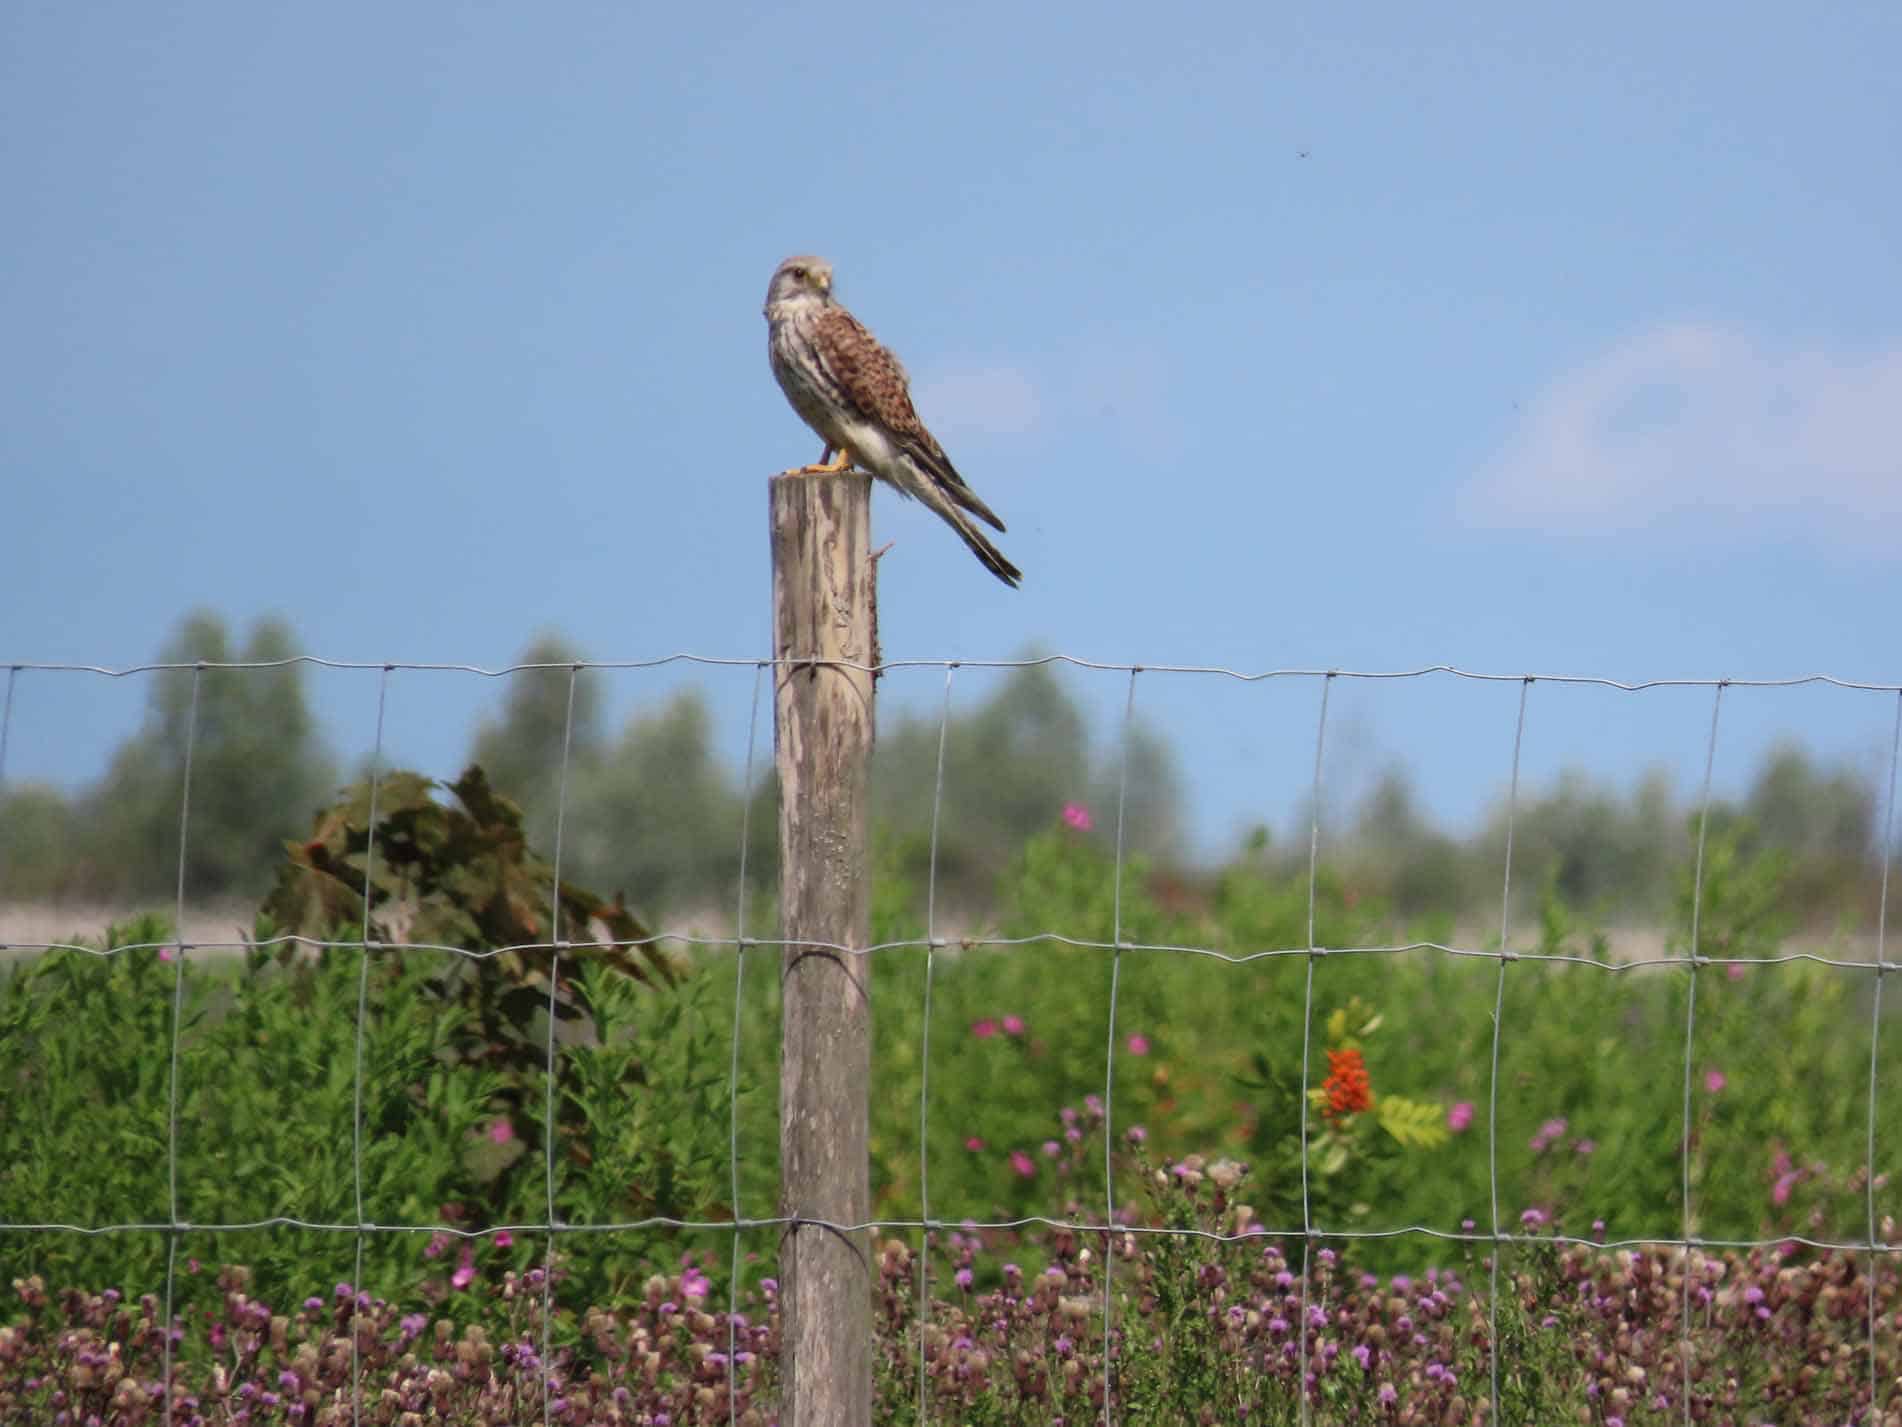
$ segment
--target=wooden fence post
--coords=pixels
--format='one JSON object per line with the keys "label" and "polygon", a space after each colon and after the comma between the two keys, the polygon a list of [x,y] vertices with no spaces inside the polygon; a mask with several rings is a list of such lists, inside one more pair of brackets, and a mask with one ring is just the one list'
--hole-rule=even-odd
{"label": "wooden fence post", "polygon": [[[783,1011],[780,1102],[781,1214],[789,1219],[860,1225],[869,1218],[868,1091],[870,1052],[870,957],[841,954],[830,947],[864,948],[870,941],[866,844],[868,771],[874,731],[875,599],[875,567],[869,547],[870,477],[855,474],[782,476],[769,482],[773,571],[775,759],[780,792]],[[797,1222],[784,1231],[780,1259],[782,1322],[781,1427],[870,1427],[872,1378],[871,1236]]]}

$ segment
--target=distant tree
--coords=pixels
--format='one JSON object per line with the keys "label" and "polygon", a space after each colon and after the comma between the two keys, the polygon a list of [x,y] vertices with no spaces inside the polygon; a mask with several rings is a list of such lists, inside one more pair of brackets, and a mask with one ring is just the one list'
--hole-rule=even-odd
{"label": "distant tree", "polygon": [[[511,673],[501,710],[479,726],[469,759],[487,769],[494,787],[521,806],[532,841],[553,849],[565,738],[568,750],[566,814],[562,826],[563,876],[622,892],[648,916],[707,911],[730,914],[737,888],[742,804],[737,778],[714,752],[712,715],[700,689],[683,689],[657,709],[637,711],[616,738],[608,736],[600,672],[584,669],[575,676],[572,730],[569,723],[570,666],[585,656],[562,635],[542,634],[522,652],[517,663],[556,666]],[[749,822],[748,881],[766,888],[776,875],[776,810],[771,777],[757,783]]]}
{"label": "distant tree", "polygon": [[[1112,837],[1122,782],[1120,737],[1094,762],[1086,719],[1049,666],[1030,665],[1012,671],[991,697],[969,712],[954,711],[944,733],[944,774],[939,816],[937,879],[940,895],[967,907],[989,903],[997,877],[1032,836],[1056,826],[1067,804],[1086,807],[1100,836]],[[898,866],[920,883],[929,869],[931,817],[938,777],[939,717],[907,712],[881,732],[874,763],[871,797],[876,836],[898,858]],[[1161,738],[1138,724],[1130,736],[1125,848],[1131,852],[1173,852],[1180,833],[1180,783],[1173,753]]]}
{"label": "distant tree", "polygon": [[[635,905],[653,912],[714,909],[723,914],[732,906],[738,869],[742,803],[733,776],[712,751],[712,717],[702,690],[692,687],[678,692],[659,710],[634,715],[616,741],[594,760],[581,787],[571,787],[570,835],[575,875],[593,884],[625,892]],[[770,809],[763,818],[756,807],[754,834],[772,832]],[[749,880],[762,880],[771,870],[749,857]]]}
{"label": "distant tree", "polygon": [[52,784],[28,783],[9,787],[0,798],[0,897],[9,900],[66,901],[85,896],[90,890],[91,869],[79,840],[79,815],[73,801]]}
{"label": "distant tree", "polygon": [[1180,852],[1182,837],[1182,790],[1179,767],[1173,747],[1164,736],[1138,719],[1128,733],[1126,781],[1123,768],[1124,748],[1121,733],[1105,747],[1091,780],[1093,816],[1101,818],[1104,829],[1113,838],[1119,802],[1122,806],[1125,852],[1159,858],[1172,858]]}
{"label": "distant tree", "polygon": [[1850,766],[1821,767],[1800,745],[1785,743],[1771,750],[1756,774],[1740,810],[1749,825],[1744,851],[1785,853],[1787,860],[1786,885],[1789,898],[1808,916],[1843,917],[1864,909],[1866,883],[1880,858],[1876,791],[1867,779]]}
{"label": "distant tree", "polygon": [[[83,838],[99,894],[150,898],[173,890],[178,876],[180,821],[188,743],[191,751],[191,787],[184,864],[186,894],[193,897],[257,896],[269,887],[285,839],[296,834],[332,791],[334,771],[307,704],[302,664],[263,669],[163,670],[152,675],[144,727],[117,751],[103,780],[86,799],[82,812]],[[187,617],[159,653],[160,663],[284,661],[299,652],[289,625],[273,617],[256,622],[242,648],[235,648],[222,616],[202,610]]]}
{"label": "distant tree", "polygon": [[570,667],[583,657],[577,648],[558,634],[546,633],[533,640],[517,659],[517,664],[558,666],[544,669],[522,669],[508,675],[500,714],[479,724],[469,760],[484,767],[493,786],[523,809],[531,839],[539,846],[552,846],[565,741],[568,749],[570,797],[591,779],[604,751],[602,681],[598,670],[574,672],[572,731],[569,718]]}
{"label": "distant tree", "polygon": [[[1691,854],[1668,775],[1657,769],[1646,773],[1628,796],[1581,770],[1562,770],[1552,788],[1544,793],[1522,788],[1513,823],[1513,879],[1523,887],[1548,886],[1566,906],[1598,909],[1616,923],[1655,916],[1668,905],[1675,871]],[[1507,807],[1496,803],[1477,843],[1481,865],[1503,870]]]}
{"label": "distant tree", "polygon": [[1876,791],[1851,767],[1821,768],[1801,746],[1786,742],[1771,750],[1752,782],[1743,806],[1764,845],[1786,851],[1795,857],[1861,864],[1875,853]]}
{"label": "distant tree", "polygon": [[1346,839],[1345,858],[1358,881],[1384,899],[1399,916],[1410,917],[1432,914],[1458,915],[1464,908],[1469,858],[1461,844],[1435,826],[1420,808],[1414,786],[1402,767],[1385,769],[1355,811]]}

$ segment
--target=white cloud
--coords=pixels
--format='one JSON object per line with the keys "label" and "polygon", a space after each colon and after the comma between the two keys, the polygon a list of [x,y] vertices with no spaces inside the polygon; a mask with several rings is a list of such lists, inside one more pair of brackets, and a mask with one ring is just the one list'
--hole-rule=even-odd
{"label": "white cloud", "polygon": [[1460,492],[1460,513],[1471,525],[1558,528],[1590,533],[1635,529],[1668,518],[1714,519],[1733,527],[1782,519],[1887,538],[1902,524],[1902,347],[1865,354],[1770,349],[1732,329],[1687,323],[1642,332],[1554,382],[1526,406],[1521,424],[1501,453]]}
{"label": "white cloud", "polygon": [[1038,420],[1040,408],[1037,392],[1027,373],[1009,365],[944,369],[929,375],[914,391],[914,404],[926,425],[946,443],[958,432],[995,436],[1017,435],[1030,429]]}

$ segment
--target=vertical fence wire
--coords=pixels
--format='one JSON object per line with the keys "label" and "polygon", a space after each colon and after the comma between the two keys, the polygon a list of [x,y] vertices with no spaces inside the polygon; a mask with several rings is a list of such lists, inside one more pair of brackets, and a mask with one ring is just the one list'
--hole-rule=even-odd
{"label": "vertical fence wire", "polygon": [[737,1329],[742,1235],[739,1225],[742,1217],[739,1171],[739,1120],[738,1097],[745,964],[751,812],[754,800],[753,783],[759,712],[767,662],[756,664],[751,698],[741,795],[740,838],[734,920],[735,976],[729,1075],[729,1158],[731,1215],[734,1225],[730,1250],[729,1298],[727,1321],[727,1379],[729,1427],[737,1427]]}
{"label": "vertical fence wire", "polygon": [[[20,670],[18,665],[9,666],[3,701],[0,705],[0,806],[4,806],[7,762],[16,681]],[[0,875],[4,875],[4,843],[0,841]]]}
{"label": "vertical fence wire", "polygon": [[1113,886],[1112,969],[1109,998],[1104,1107],[1105,1233],[1103,1243],[1103,1427],[1113,1427],[1112,1387],[1113,1319],[1112,1289],[1114,1246],[1117,1241],[1113,1181],[1114,1124],[1113,1105],[1117,1012],[1121,962],[1124,945],[1122,913],[1122,894],[1125,865],[1127,800],[1136,682],[1141,666],[1133,666],[1129,672],[1121,740]]}
{"label": "vertical fence wire", "polygon": [[936,900],[940,829],[948,728],[956,666],[955,661],[946,666],[939,730],[931,814],[926,913],[926,936],[920,1060],[919,1126],[918,1130],[920,1213],[919,1249],[917,1258],[918,1420],[921,1427],[928,1422],[926,1336],[930,1321],[929,1264],[931,1225],[928,1173],[928,1136],[930,1038],[935,952],[939,944],[936,919]]}
{"label": "vertical fence wire", "polygon": [[556,1201],[556,1090],[558,1065],[556,1050],[557,1005],[563,946],[561,875],[576,688],[583,665],[575,661],[569,669],[553,854],[550,916],[544,1122],[547,1257],[543,1269],[540,1365],[544,1427],[553,1421],[553,1372],[550,1356],[558,1219]]}
{"label": "vertical fence wire", "polygon": [[1500,1422],[1499,1305],[1499,1270],[1504,1244],[1501,1237],[1498,1174],[1498,1101],[1499,1061],[1506,969],[1513,956],[1510,945],[1512,869],[1517,802],[1528,695],[1533,679],[1529,677],[1521,682],[1515,728],[1506,820],[1500,939],[1492,1023],[1489,1089],[1488,1158],[1492,1246],[1489,1261],[1489,1370],[1492,1422]]}
{"label": "vertical fence wire", "polygon": [[360,933],[358,991],[354,1045],[352,1160],[356,1234],[350,1313],[351,1335],[352,1413],[353,1427],[361,1427],[361,1359],[357,1314],[366,1297],[363,1271],[367,1222],[363,1194],[363,1103],[364,1047],[370,946],[372,895],[375,866],[378,803],[387,699],[391,666],[385,665],[379,677],[375,740],[370,766],[367,834]]}
{"label": "vertical fence wire", "polygon": [[1336,672],[1331,670],[1324,676],[1317,723],[1313,769],[1310,793],[1310,837],[1307,897],[1307,948],[1304,996],[1300,1100],[1301,1195],[1302,1203],[1302,1262],[1299,1319],[1295,1330],[1298,1347],[1296,1388],[1299,1396],[1299,1419],[1303,1427],[1311,1420],[1307,1378],[1311,1260],[1315,1233],[1312,1218],[1309,1176],[1310,1138],[1309,1111],[1314,969],[1321,952],[1316,939],[1316,912],[1322,779],[1330,695]]}
{"label": "vertical fence wire", "polygon": [[1882,993],[1888,965],[1886,958],[1886,929],[1890,873],[1895,854],[1894,833],[1898,757],[1902,755],[1902,694],[1898,695],[1892,735],[1881,842],[1881,866],[1871,1012],[1871,1039],[1865,1163],[1866,1230],[1869,1249],[1867,1312],[1870,1406],[1866,1421],[1873,1424],[1881,1420],[1876,1338],[1878,1253],[1887,1246],[1878,1240],[1875,1198],[1876,1182],[1875,1155],[1878,1096],[1879,1051],[1882,1015]]}
{"label": "vertical fence wire", "polygon": [[1696,1010],[1697,974],[1700,964],[1701,906],[1706,846],[1714,765],[1722,703],[1727,681],[1719,681],[1714,692],[1699,811],[1687,973],[1686,1022],[1682,1098],[1682,1135],[1680,1149],[1682,1232],[1680,1362],[1682,1379],[1682,1414],[1686,1427],[1692,1422],[1691,1317],[1694,1218],[1691,1191],[1692,1089]]}
{"label": "vertical fence wire", "polygon": [[201,660],[193,668],[184,760],[181,778],[178,857],[173,934],[174,979],[169,1054],[167,1156],[168,1178],[168,1245],[162,1334],[163,1350],[162,1360],[164,1420],[168,1425],[173,1420],[172,1345],[177,1251],[180,1232],[178,1185],[178,1156],[179,1046],[181,1035],[184,989],[184,971],[188,947],[183,934],[191,784],[204,664]]}

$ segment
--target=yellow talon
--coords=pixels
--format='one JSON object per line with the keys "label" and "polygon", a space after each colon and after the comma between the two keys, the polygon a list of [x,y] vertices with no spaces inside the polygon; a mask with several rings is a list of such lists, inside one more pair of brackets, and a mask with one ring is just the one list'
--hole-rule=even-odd
{"label": "yellow talon", "polygon": [[810,464],[782,471],[780,476],[795,476],[815,474],[837,474],[853,468],[853,461],[849,451],[842,447],[837,449],[837,455],[827,464],[826,457],[831,456],[835,448],[828,445],[822,453],[821,464]]}

